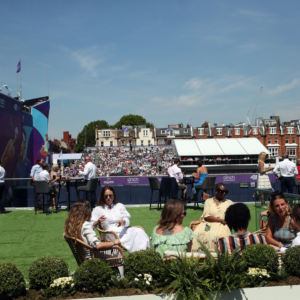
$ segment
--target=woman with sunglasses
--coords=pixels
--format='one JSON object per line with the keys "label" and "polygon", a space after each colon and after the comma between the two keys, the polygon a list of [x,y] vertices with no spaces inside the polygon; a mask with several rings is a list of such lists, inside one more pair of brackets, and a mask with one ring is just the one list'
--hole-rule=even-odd
{"label": "woman with sunglasses", "polygon": [[105,186],[102,190],[98,201],[97,206],[92,212],[92,216],[91,221],[94,227],[101,226],[103,230],[108,231],[114,231],[117,233],[122,244],[127,250],[130,253],[137,251],[144,250],[150,248],[150,244],[148,235],[140,228],[136,227],[130,227],[129,229],[131,215],[128,212],[123,204],[117,202],[116,198],[116,194],[114,190],[111,186]]}
{"label": "woman with sunglasses", "polygon": [[196,236],[193,240],[192,251],[197,251],[200,246],[199,239],[203,236],[208,238],[213,237],[217,240],[220,238],[225,237],[231,235],[231,232],[225,220],[225,213],[228,207],[234,203],[230,200],[226,199],[225,197],[228,193],[226,186],[222,183],[218,183],[216,186],[216,196],[208,199],[205,201],[204,210],[202,215],[200,219],[191,223],[190,227],[194,227],[197,226],[194,231]]}
{"label": "woman with sunglasses", "polygon": [[290,247],[293,240],[297,235],[297,233],[300,229],[297,224],[291,217],[291,209],[287,200],[286,196],[281,191],[276,191],[271,194],[269,206],[269,210],[271,214],[269,218],[267,230],[266,235],[266,239],[269,244],[278,247]]}
{"label": "woman with sunglasses", "polygon": [[191,250],[192,239],[194,238],[194,234],[190,228],[181,226],[181,225],[186,214],[184,207],[181,201],[171,199],[166,203],[164,207],[159,221],[157,226],[155,227],[151,236],[152,242],[154,246],[155,251],[159,252],[163,256],[164,251],[168,250],[173,251],[186,252],[186,251],[190,252]]}

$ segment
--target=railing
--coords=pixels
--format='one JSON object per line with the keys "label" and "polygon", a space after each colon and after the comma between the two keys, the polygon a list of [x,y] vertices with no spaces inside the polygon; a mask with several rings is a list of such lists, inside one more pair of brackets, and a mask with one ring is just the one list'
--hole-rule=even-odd
{"label": "railing", "polygon": [[[223,158],[219,159],[202,159],[203,165],[215,165],[234,164],[258,164],[257,159],[258,158],[240,159],[230,159]],[[181,165],[197,165],[197,161],[199,160],[182,160],[180,161]],[[269,159],[265,161],[266,166],[267,165],[270,164],[274,164],[276,163],[276,159]]]}

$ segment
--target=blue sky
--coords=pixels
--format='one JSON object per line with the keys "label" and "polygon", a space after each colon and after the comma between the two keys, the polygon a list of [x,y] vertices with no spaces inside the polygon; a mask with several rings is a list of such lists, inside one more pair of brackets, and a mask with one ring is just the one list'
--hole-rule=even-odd
{"label": "blue sky", "polygon": [[300,70],[299,66],[300,34],[299,1],[189,1],[185,0],[143,1],[100,1],[1,1],[0,86],[7,84],[12,90],[12,96],[17,96],[16,67],[20,57],[22,61],[22,95],[25,100],[47,95],[47,62],[48,66],[51,106],[49,125],[50,138],[62,138],[62,131],[69,131],[74,138],[89,121],[105,119],[109,124],[114,124],[125,114],[140,114],[157,127],[165,127],[169,124],[190,123],[194,126],[199,126],[206,121],[221,124],[236,123],[246,120],[247,112],[252,117],[254,103],[261,86],[263,86],[255,115],[268,117],[272,114],[280,115],[282,120],[299,119]]}

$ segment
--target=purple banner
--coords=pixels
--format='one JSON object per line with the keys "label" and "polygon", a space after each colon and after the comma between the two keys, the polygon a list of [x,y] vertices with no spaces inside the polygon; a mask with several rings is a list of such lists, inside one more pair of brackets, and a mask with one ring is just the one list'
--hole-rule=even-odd
{"label": "purple banner", "polygon": [[[148,177],[141,177],[138,176],[134,177],[106,177],[100,178],[100,183],[102,186],[105,185],[149,185],[149,182]],[[229,174],[227,175],[216,175],[216,183],[233,183],[248,182],[252,182],[256,183],[258,179],[258,174],[237,174],[233,175]],[[275,176],[276,175],[271,174],[269,176],[271,182],[276,182],[278,181]],[[162,175],[157,178],[161,181]]]}

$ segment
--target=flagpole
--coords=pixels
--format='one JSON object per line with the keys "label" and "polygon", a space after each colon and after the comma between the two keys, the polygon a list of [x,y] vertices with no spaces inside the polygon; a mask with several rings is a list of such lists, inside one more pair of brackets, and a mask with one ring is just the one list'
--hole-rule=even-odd
{"label": "flagpole", "polygon": [[48,63],[46,63],[47,65],[47,79],[48,93],[48,97],[50,101],[49,88],[49,83],[48,70]]}
{"label": "flagpole", "polygon": [[[22,94],[21,81],[21,74],[22,68],[21,66],[20,73],[20,89],[21,101],[22,99]],[[21,58],[20,60],[20,67],[21,65]]]}

